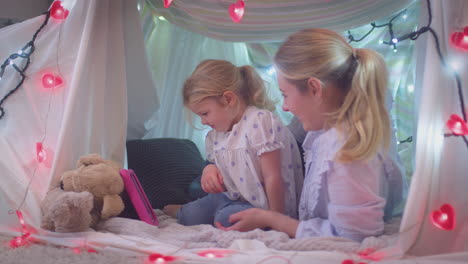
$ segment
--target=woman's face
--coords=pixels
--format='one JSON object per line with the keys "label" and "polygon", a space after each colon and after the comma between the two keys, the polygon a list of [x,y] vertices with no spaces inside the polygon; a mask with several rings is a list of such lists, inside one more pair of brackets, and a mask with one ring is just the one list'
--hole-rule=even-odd
{"label": "woman's face", "polygon": [[295,85],[287,81],[281,73],[277,73],[277,78],[280,90],[283,96],[284,101],[282,107],[284,111],[288,111],[294,114],[299,120],[302,123],[304,130],[308,131],[319,130],[323,128],[325,117],[321,105],[321,92],[314,91],[310,84],[308,86],[307,91],[303,93],[298,90]]}

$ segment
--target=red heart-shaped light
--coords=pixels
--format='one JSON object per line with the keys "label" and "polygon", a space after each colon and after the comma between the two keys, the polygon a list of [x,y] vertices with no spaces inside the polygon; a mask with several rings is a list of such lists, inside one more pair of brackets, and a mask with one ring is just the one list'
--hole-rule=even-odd
{"label": "red heart-shaped light", "polygon": [[97,251],[93,249],[85,247],[79,248],[81,247],[75,247],[77,248],[73,248],[72,251],[76,254],[81,254],[83,252],[93,253],[97,253]]}
{"label": "red heart-shaped light", "polygon": [[200,256],[208,258],[223,258],[228,256],[233,252],[229,250],[225,250],[213,249],[211,250],[207,250],[198,252],[197,254]]}
{"label": "red heart-shaped light", "polygon": [[66,19],[69,13],[69,10],[65,9],[63,6],[61,1],[54,1],[50,9],[50,16],[55,19],[59,21]]}
{"label": "red heart-shaped light", "polygon": [[345,259],[347,260],[343,260],[341,264],[367,264],[364,262],[357,262],[357,263],[350,259]]}
{"label": "red heart-shaped light", "polygon": [[380,252],[376,252],[376,250],[372,248],[367,248],[359,252],[358,253],[359,257],[362,259],[377,261],[378,261],[384,258],[385,254],[386,253]]}
{"label": "red heart-shaped light", "polygon": [[450,36],[450,41],[451,41],[453,45],[458,46],[460,42],[461,42],[464,37],[464,34],[461,32],[453,32]]}
{"label": "red heart-shaped light", "polygon": [[45,152],[43,148],[43,144],[41,142],[37,142],[36,145],[36,157],[38,162],[41,163],[46,159]]}
{"label": "red heart-shaped light", "polygon": [[456,48],[463,51],[468,51],[468,27],[465,27],[464,32],[453,32],[450,36],[450,43]]}
{"label": "red heart-shaped light", "polygon": [[158,253],[154,253],[150,255],[149,254],[147,261],[147,262],[152,263],[162,263],[171,262],[177,259],[176,257],[172,256],[163,255]]}
{"label": "red heart-shaped light", "polygon": [[455,114],[451,114],[450,118],[446,123],[447,126],[453,134],[458,135],[468,135],[468,124],[459,116]]}
{"label": "red heart-shaped light", "polygon": [[443,230],[453,230],[455,227],[455,211],[453,207],[449,204],[444,204],[439,208],[441,209],[432,212],[431,215],[432,223],[437,227]]}
{"label": "red heart-shaped light", "polygon": [[238,23],[241,21],[245,11],[245,6],[244,1],[240,0],[239,0],[235,3],[230,5],[229,8],[229,13],[231,18],[233,22]]}
{"label": "red heart-shaped light", "polygon": [[165,8],[169,8],[169,7],[171,4],[173,0],[164,0],[164,6]]}
{"label": "red heart-shaped light", "polygon": [[58,75],[56,75],[51,73],[47,73],[43,75],[42,80],[43,87],[48,89],[52,88],[55,88],[63,84],[63,79]]}
{"label": "red heart-shaped light", "polygon": [[30,245],[29,236],[30,238],[30,233],[27,233],[21,236],[17,237],[16,237],[10,241],[10,247],[12,248],[16,248],[24,246],[26,246]]}

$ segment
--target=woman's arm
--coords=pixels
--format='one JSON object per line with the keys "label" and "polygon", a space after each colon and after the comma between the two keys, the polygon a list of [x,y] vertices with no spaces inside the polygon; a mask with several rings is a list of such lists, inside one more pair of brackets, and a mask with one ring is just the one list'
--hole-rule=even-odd
{"label": "woman's arm", "polygon": [[378,159],[373,159],[368,161],[357,161],[345,164],[339,163],[335,163],[327,175],[328,191],[330,201],[328,205],[329,220],[337,236],[346,237],[360,242],[364,237],[381,235],[384,229],[384,223],[383,219],[384,213],[385,199],[379,195],[382,177],[381,178],[382,164]]}
{"label": "woman's arm", "polygon": [[226,231],[234,230],[241,231],[248,231],[253,230],[257,228],[264,228],[269,227],[274,230],[280,231],[286,233],[291,237],[294,238],[299,224],[299,221],[288,216],[274,211],[261,209],[257,208],[251,208],[244,211],[231,215],[229,219],[231,223],[235,223],[229,227],[224,227],[219,223],[215,223],[216,227]]}
{"label": "woman's arm", "polygon": [[273,151],[264,153],[260,156],[261,169],[265,184],[265,190],[268,201],[269,209],[280,213],[284,213],[285,209],[284,183],[281,174],[281,166],[280,149],[278,149]]}

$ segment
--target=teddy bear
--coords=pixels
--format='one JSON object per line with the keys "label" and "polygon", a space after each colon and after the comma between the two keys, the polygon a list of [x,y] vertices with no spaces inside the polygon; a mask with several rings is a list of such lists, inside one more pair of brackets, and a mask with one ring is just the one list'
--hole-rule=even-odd
{"label": "teddy bear", "polygon": [[40,205],[42,214],[41,225],[43,229],[59,232],[80,232],[85,231],[89,228],[95,227],[98,222],[120,214],[124,208],[124,204],[120,195],[124,188],[124,184],[119,172],[120,168],[119,164],[111,160],[103,159],[99,154],[89,154],[79,158],[76,168],[63,173],[58,183],[51,187]]}

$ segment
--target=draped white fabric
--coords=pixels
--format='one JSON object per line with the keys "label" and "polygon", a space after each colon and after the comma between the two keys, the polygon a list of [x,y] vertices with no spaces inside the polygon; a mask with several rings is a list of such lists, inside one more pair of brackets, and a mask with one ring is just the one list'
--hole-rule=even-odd
{"label": "draped white fabric", "polygon": [[[123,35],[124,41],[127,85],[128,109],[127,140],[143,138],[147,131],[144,124],[159,107],[159,102],[151,70],[149,66],[146,54],[142,28],[139,24],[140,16],[136,8],[136,0],[123,1],[123,8],[122,12],[123,18]],[[115,56],[119,57],[121,55],[116,53]]]}
{"label": "draped white fabric", "polygon": [[321,0],[245,0],[245,12],[241,22],[237,24],[233,23],[228,12],[229,6],[237,1],[233,0],[179,0],[173,1],[169,8],[164,8],[161,0],[147,0],[153,7],[155,14],[164,16],[172,23],[188,30],[213,38],[226,41],[247,42],[264,42],[281,41],[290,34],[304,28],[317,27],[325,27],[340,32],[374,21],[399,11],[408,6],[413,0],[335,0],[331,1]]}
{"label": "draped white fabric", "polygon": [[[156,106],[154,91],[147,88],[151,81],[140,54],[131,55],[144,49],[130,49],[129,38],[137,38],[138,32],[125,32],[139,26],[131,7],[137,4],[133,1],[90,0],[86,1],[65,0],[65,5],[73,11],[62,24],[50,22],[38,36],[35,50],[24,85],[4,103],[5,115],[0,121],[0,233],[18,236],[19,223],[16,215],[9,212],[21,208],[27,224],[37,228],[40,222],[39,204],[50,182],[67,169],[72,168],[80,155],[95,152],[117,161],[123,161],[127,127],[127,117],[142,115],[141,119],[135,119],[135,137],[144,132],[141,123]],[[468,148],[460,137],[443,138],[442,134],[447,131],[444,124],[451,113],[461,114],[454,82],[442,68],[435,52],[433,39],[426,34],[417,41],[417,95],[420,99],[417,140],[416,167],[399,237],[394,247],[383,250],[384,256],[399,258],[405,254],[428,255],[461,251],[465,252],[403,260],[383,260],[378,263],[465,263],[468,258],[468,216],[466,187],[468,183],[466,159]],[[157,79],[170,74],[176,81],[157,85],[161,101],[161,110],[180,111],[174,100],[180,100],[180,94],[175,94],[172,100],[163,94],[172,89],[179,89],[183,80],[198,61],[187,59],[193,54],[201,54],[201,50],[208,50],[220,58],[228,58],[237,64],[248,64],[247,56],[237,57],[231,54],[247,54],[247,49],[240,43],[228,44],[223,47],[216,42],[188,32],[185,36],[176,32],[185,30],[172,26],[163,28],[172,32],[167,39],[153,39],[155,48],[151,51],[165,62],[153,70]],[[131,255],[158,252],[165,254],[177,253],[186,263],[207,263],[206,259],[197,256],[195,251],[183,249],[160,241],[110,233],[91,232],[67,234],[52,233],[39,230],[36,239],[58,245],[76,246],[77,241],[95,245],[105,250]],[[337,252],[280,252],[268,249],[253,240],[234,241],[232,248],[244,251],[222,261],[223,263],[260,262],[273,255],[294,258],[294,263],[338,263],[349,258],[348,254]],[[445,52],[467,61],[467,53],[457,53],[447,45],[449,34],[454,30],[467,25],[468,5],[464,0],[433,0],[434,25]],[[44,20],[44,15],[0,30],[0,58],[6,58],[24,45]],[[457,215],[457,225],[455,231],[443,231],[434,227],[430,221],[430,214],[444,203],[453,204]],[[60,74],[65,81],[63,86],[50,90],[41,88],[40,79],[45,71]],[[20,78],[10,66],[0,81],[0,97],[11,90]],[[48,155],[43,163],[37,163],[35,149],[37,141],[43,143]],[[192,133],[181,125],[185,120],[182,115],[171,120],[177,124],[169,129],[179,129],[188,135]],[[468,69],[465,64],[461,75],[466,94],[468,83]],[[174,47],[169,55],[163,55],[162,45]],[[126,108],[140,103],[141,109],[132,113]],[[174,57],[185,58],[178,64],[168,63]],[[131,67],[143,67],[141,71],[130,71]],[[157,122],[169,117],[158,114]],[[12,62],[22,66],[21,58]],[[178,49],[183,44],[191,49]],[[423,15],[421,25],[427,21]]]}
{"label": "draped white fabric", "polygon": [[[61,23],[57,23],[51,19],[37,37],[36,45],[24,84],[3,105],[6,114],[0,121],[0,169],[1,185],[0,200],[2,211],[0,215],[0,230],[5,231],[10,229],[16,221],[16,214],[8,214],[9,210],[22,209],[29,224],[37,227],[40,222],[39,202],[43,197],[52,179],[56,178],[65,170],[73,168],[79,156],[89,153],[98,153],[107,158],[123,162],[127,127],[127,100],[130,105],[129,134],[139,138],[143,133],[143,125],[140,119],[155,111],[157,100],[152,81],[146,62],[142,35],[135,1],[78,1],[70,0],[63,3],[72,11],[66,20]],[[2,62],[11,54],[16,52],[28,42],[45,19],[44,15],[0,30],[0,37],[2,44],[0,55]],[[0,93],[2,97],[19,83],[19,75],[9,66],[0,82]],[[64,81],[63,85],[54,89],[43,89],[41,83],[42,74],[49,72],[61,75]],[[36,161],[36,142],[42,142],[47,155],[46,159],[42,164]],[[21,66],[25,61],[19,58],[12,62]],[[127,87],[131,87],[131,91],[127,99]],[[134,123],[139,122],[139,127]]]}
{"label": "draped white fabric", "polygon": [[[428,34],[424,34],[416,43],[416,55],[417,59],[416,70],[416,96],[418,102],[418,117],[416,148],[416,165],[401,229],[402,233],[400,241],[403,252],[409,249],[411,254],[420,255],[429,253],[436,254],[458,251],[468,251],[468,196],[466,190],[468,183],[468,145],[459,137],[452,137],[444,138],[442,134],[450,132],[445,125],[451,114],[462,116],[457,88],[451,70],[443,67],[437,55],[433,38]],[[438,34],[442,49],[442,53],[446,55],[447,63],[453,62],[455,58],[463,65],[459,70],[464,92],[465,100],[468,99],[468,53],[458,51],[449,45],[450,34],[468,25],[468,2],[464,0],[445,1],[441,0],[433,0],[432,4],[433,20],[432,26]],[[430,216],[433,211],[439,210],[440,206],[446,203],[450,204],[454,207],[456,214],[456,228],[452,231],[444,231],[435,227],[430,220]],[[422,7],[421,25],[427,24],[427,5],[423,0]]]}

